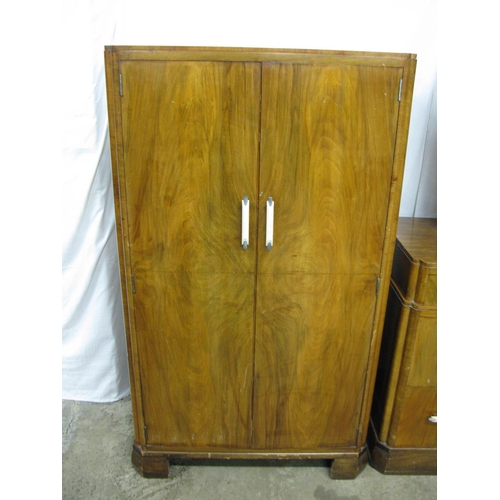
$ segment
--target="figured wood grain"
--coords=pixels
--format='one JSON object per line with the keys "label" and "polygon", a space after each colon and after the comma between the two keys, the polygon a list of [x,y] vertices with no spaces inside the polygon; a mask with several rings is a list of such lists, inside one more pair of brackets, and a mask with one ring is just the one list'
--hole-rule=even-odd
{"label": "figured wood grain", "polygon": [[252,382],[253,372],[253,335],[254,325],[253,312],[254,276],[250,274],[166,273],[143,273],[137,281],[134,302],[140,357],[144,412],[148,438],[146,443],[172,448],[235,447],[250,448]]}
{"label": "figured wood grain", "polygon": [[[133,304],[144,424],[147,429],[145,443],[174,447],[249,447],[253,366],[253,349],[258,147],[260,112],[260,67],[254,64],[156,62],[121,63],[124,181],[130,262],[129,272],[134,278]],[[241,245],[241,201],[245,195],[250,199],[251,207],[249,248],[244,252]]]}
{"label": "figured wood grain", "polygon": [[[247,63],[157,62],[122,62],[123,99],[122,110],[129,229],[133,274],[153,268],[173,272],[254,272],[255,265],[258,145],[260,102],[260,76],[259,65]],[[241,251],[241,201],[246,195],[250,201],[250,235],[249,250]]]}
{"label": "figured wood grain", "polygon": [[[375,310],[374,287],[381,265],[387,219],[398,113],[397,93],[401,76],[401,70],[344,66],[318,66],[267,63],[263,65],[260,194],[262,200],[272,197],[275,203],[274,246],[270,252],[260,243],[258,250],[258,272],[254,414],[254,447],[263,448],[294,446],[299,448],[356,445],[366,370]],[[259,234],[265,234],[265,203],[260,203]]]}
{"label": "figured wood grain", "polygon": [[316,449],[355,445],[368,354],[375,302],[374,289],[375,283],[371,276],[356,275],[298,274],[259,274],[257,297],[254,410],[254,449],[268,449],[281,448]]}
{"label": "figured wood grain", "polygon": [[[311,273],[379,273],[385,232],[395,144],[399,103],[397,99],[401,69],[349,66],[316,66],[304,64],[278,64],[264,63],[263,76],[260,194],[262,201],[272,197],[275,203],[273,251],[267,252],[264,241],[258,248],[258,273],[302,272]],[[259,232],[265,234],[265,203],[260,203]]]}

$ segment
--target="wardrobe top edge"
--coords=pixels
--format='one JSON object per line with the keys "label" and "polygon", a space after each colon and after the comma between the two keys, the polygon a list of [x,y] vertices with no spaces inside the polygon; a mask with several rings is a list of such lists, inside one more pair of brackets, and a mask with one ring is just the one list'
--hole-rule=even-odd
{"label": "wardrobe top edge", "polygon": [[225,53],[240,54],[240,56],[248,55],[248,61],[252,60],[252,55],[259,55],[267,60],[279,60],[281,56],[298,56],[302,55],[321,56],[340,56],[365,58],[375,57],[384,58],[382,57],[397,58],[403,60],[416,59],[418,55],[411,53],[381,52],[359,51],[326,50],[312,49],[263,48],[229,47],[212,47],[190,46],[133,46],[107,45],[104,52],[125,52],[138,54],[139,53],[150,53],[187,52],[200,52],[218,54]]}

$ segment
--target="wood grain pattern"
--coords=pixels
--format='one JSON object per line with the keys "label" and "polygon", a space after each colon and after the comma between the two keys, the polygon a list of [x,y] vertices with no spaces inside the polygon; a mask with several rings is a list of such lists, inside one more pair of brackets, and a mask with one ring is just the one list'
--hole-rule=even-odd
{"label": "wood grain pattern", "polygon": [[269,449],[277,448],[318,449],[339,446],[354,446],[362,397],[375,303],[374,291],[375,283],[372,277],[355,275],[297,274],[259,275],[257,298],[254,411],[254,448]]}
{"label": "wood grain pattern", "polygon": [[[126,186],[128,201],[129,239],[131,248],[133,274],[153,268],[171,272],[255,272],[256,208],[260,98],[260,74],[258,65],[198,62],[124,62],[121,67],[124,90],[122,110],[123,117],[124,155],[127,168]],[[249,250],[241,251],[241,201],[245,195],[250,199],[251,218]]]}
{"label": "wood grain pattern", "polygon": [[[260,71],[255,64],[142,62],[121,64],[123,87],[122,107],[125,178],[131,273],[134,277],[136,292],[133,296],[143,398],[144,424],[147,428],[147,443],[175,447],[202,446],[249,447],[253,364],[253,351],[256,226],[256,207],[260,97]],[[248,195],[251,205],[250,247],[244,252],[241,246],[241,200]]]}
{"label": "wood grain pattern", "polygon": [[426,267],[437,267],[437,219],[433,218],[422,218],[400,217],[398,223],[397,239],[405,249],[407,253],[411,258],[412,262],[417,262]]}
{"label": "wood grain pattern", "polygon": [[365,442],[367,438],[373,394],[385,316],[386,305],[391,278],[391,269],[393,260],[397,226],[407,146],[416,67],[416,55],[411,55],[402,66],[403,76],[401,91],[401,99],[399,108],[398,125],[389,200],[389,205],[382,258],[379,298],[376,308],[373,332],[373,340],[368,364],[366,384],[366,390],[361,413],[359,438],[360,442]]}
{"label": "wood grain pattern", "polygon": [[166,273],[141,274],[137,283],[134,304],[140,356],[144,412],[149,444],[173,448],[222,447],[250,447],[254,330],[253,308],[254,276],[250,274]]}
{"label": "wood grain pattern", "polygon": [[[381,264],[396,134],[400,70],[343,66],[321,67],[285,64],[263,64],[263,84],[260,195],[262,200],[272,197],[275,202],[274,245],[269,253],[262,242],[258,249],[258,281],[256,333],[255,446],[266,448],[293,446],[298,448],[355,445],[363,392],[353,395],[352,388],[363,386],[374,316],[375,298],[373,292]],[[259,234],[265,234],[265,203],[260,203]]]}
{"label": "wood grain pattern", "polygon": [[417,58],[414,54],[407,54],[380,52],[343,51],[304,49],[259,48],[212,47],[144,46],[107,46],[106,52],[119,52],[121,60],[140,61],[154,60],[209,61],[228,61],[232,62],[241,61],[266,62],[270,61],[285,62],[324,64],[349,64],[388,67],[403,67]]}
{"label": "wood grain pattern", "polygon": [[[267,252],[264,241],[258,248],[259,273],[305,272],[310,273],[379,273],[383,247],[393,162],[399,104],[397,98],[401,71],[397,69],[348,66],[320,66],[268,63],[263,65],[262,128],[260,184],[262,201],[272,197],[275,203],[274,246],[271,252]],[[265,203],[261,203],[259,232],[265,234]]]}

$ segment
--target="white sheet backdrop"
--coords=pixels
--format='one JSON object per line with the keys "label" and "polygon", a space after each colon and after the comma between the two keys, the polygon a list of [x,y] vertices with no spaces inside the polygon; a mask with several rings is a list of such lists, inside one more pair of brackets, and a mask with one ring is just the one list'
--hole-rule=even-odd
{"label": "white sheet backdrop", "polygon": [[177,2],[154,0],[73,0],[63,2],[64,44],[62,60],[65,78],[63,137],[63,323],[62,398],[99,402],[115,401],[129,394],[128,374],[119,280],[110,165],[103,55],[104,45],[181,45],[271,47],[408,52],[417,53],[418,59],[407,159],[400,215],[436,217],[436,108],[435,101],[436,77],[436,0],[393,0],[340,2],[315,0],[292,4],[269,0],[258,0],[245,4],[226,0]]}
{"label": "white sheet backdrop", "polygon": [[116,34],[118,19],[115,10],[119,2],[79,0],[64,3],[65,67],[64,123],[63,130],[63,309],[62,398],[98,402],[116,401],[129,394],[126,348],[121,300],[114,215],[103,59],[103,45],[112,42]]}

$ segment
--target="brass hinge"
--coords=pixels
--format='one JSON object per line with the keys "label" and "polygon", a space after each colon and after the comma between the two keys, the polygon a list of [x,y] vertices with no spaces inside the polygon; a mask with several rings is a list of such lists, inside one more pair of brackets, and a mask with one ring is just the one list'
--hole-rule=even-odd
{"label": "brass hinge", "polygon": [[380,277],[378,277],[376,283],[376,296],[378,297],[380,286],[380,281],[381,281]]}
{"label": "brass hinge", "polygon": [[144,432],[145,440],[147,443],[148,439],[148,429],[146,425],[144,427]]}
{"label": "brass hinge", "polygon": [[403,80],[401,77],[399,85],[398,100],[400,103],[402,95],[402,90]]}
{"label": "brass hinge", "polygon": [[356,430],[355,442],[357,445],[359,433],[359,428],[358,426]]}
{"label": "brass hinge", "polygon": [[122,75],[123,74],[119,73],[119,92],[120,96],[123,96],[123,84]]}
{"label": "brass hinge", "polygon": [[135,279],[134,275],[131,275],[131,281],[132,293],[134,294],[136,293],[135,284]]}

